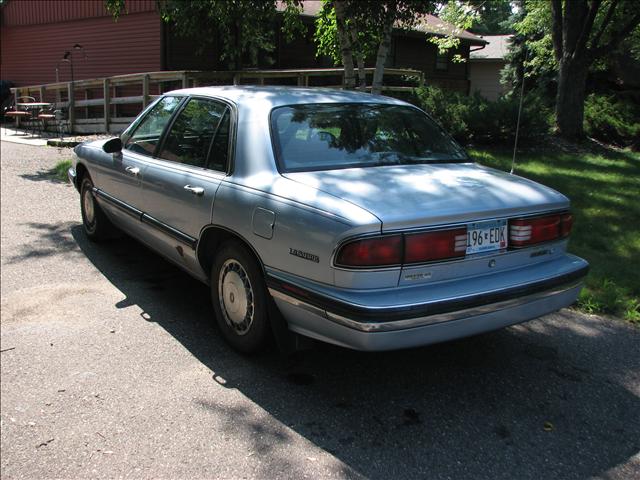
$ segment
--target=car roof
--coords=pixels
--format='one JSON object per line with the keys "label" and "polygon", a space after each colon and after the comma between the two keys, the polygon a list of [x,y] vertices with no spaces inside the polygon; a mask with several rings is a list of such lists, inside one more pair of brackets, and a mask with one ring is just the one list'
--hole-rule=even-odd
{"label": "car roof", "polygon": [[203,87],[175,90],[163,95],[175,94],[194,95],[225,99],[240,106],[248,106],[258,100],[263,106],[267,104],[272,108],[279,106],[288,105],[321,103],[377,103],[403,105],[408,105],[407,103],[397,99],[380,95],[373,95],[369,93],[317,87],[313,88],[305,87],[273,86],[217,86],[213,87]]}

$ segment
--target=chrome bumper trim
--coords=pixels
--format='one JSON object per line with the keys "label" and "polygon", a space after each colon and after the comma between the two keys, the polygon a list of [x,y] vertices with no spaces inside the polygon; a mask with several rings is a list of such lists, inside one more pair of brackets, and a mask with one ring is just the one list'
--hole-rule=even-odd
{"label": "chrome bumper trim", "polygon": [[286,302],[290,304],[295,307],[299,308],[311,313],[327,319],[327,312],[323,309],[302,301],[298,299],[283,293],[273,288],[268,288],[269,292],[274,299],[278,299]]}
{"label": "chrome bumper trim", "polygon": [[74,187],[78,188],[78,185],[76,184],[77,174],[74,168],[72,167],[68,169],[67,174],[68,178],[70,182]]}
{"label": "chrome bumper trim", "polygon": [[583,280],[578,280],[548,290],[517,298],[456,311],[412,318],[384,322],[361,322],[327,311],[269,287],[269,293],[275,298],[349,328],[360,331],[369,333],[394,331],[426,326],[490,313],[519,306],[566,292],[581,285]]}

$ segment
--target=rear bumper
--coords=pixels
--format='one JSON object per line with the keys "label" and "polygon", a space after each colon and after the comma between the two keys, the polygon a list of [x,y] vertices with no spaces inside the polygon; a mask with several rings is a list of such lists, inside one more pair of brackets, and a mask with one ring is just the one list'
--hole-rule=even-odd
{"label": "rear bumper", "polygon": [[[414,347],[482,333],[536,318],[572,304],[576,299],[588,270],[588,263],[570,254],[527,271],[527,278],[523,279],[523,272],[503,272],[499,284],[486,278],[471,279],[439,285],[426,285],[411,288],[410,296],[387,292],[353,293],[347,298],[342,292],[336,291],[336,295],[330,295],[326,287],[321,291],[310,289],[308,284],[289,283],[291,279],[272,273],[268,277],[269,290],[292,331],[324,341],[360,350],[388,350]],[[412,302],[392,301],[411,298]]]}

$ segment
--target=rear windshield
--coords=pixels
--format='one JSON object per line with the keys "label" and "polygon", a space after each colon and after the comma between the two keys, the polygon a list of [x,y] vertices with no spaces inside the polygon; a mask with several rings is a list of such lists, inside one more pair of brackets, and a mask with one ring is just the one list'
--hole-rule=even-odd
{"label": "rear windshield", "polygon": [[315,104],[274,108],[271,114],[272,134],[280,169],[287,172],[323,170],[341,168],[426,163],[464,162],[469,160],[463,149],[432,120],[420,110],[407,106],[379,104]]}

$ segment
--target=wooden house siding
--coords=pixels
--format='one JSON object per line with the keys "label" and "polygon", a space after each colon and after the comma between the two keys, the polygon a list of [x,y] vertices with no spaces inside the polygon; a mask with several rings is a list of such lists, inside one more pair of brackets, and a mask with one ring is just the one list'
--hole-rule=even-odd
{"label": "wooden house siding", "polygon": [[436,70],[437,45],[429,42],[423,37],[394,35],[392,48],[393,68],[410,68],[420,70],[425,73],[426,84],[438,86],[468,94],[469,86],[467,69],[468,67],[469,45],[463,41],[460,46],[450,52],[449,57],[457,54],[466,59],[466,62],[453,62],[450,58],[446,70]]}
{"label": "wooden house siding", "polygon": [[[56,64],[59,64],[59,81],[70,81],[70,65],[60,61],[67,50],[73,52],[75,79],[96,78],[149,71],[172,70],[226,70],[229,62],[221,61],[219,51],[215,44],[201,51],[201,38],[180,38],[169,25],[164,25],[156,8],[156,0],[126,0],[126,10],[116,23],[104,7],[104,0],[9,0],[0,7],[1,22],[0,78],[14,82],[18,86],[55,82]],[[435,70],[437,47],[428,42],[423,33],[398,33],[394,34],[391,50],[386,67],[418,69],[424,72],[427,83],[467,93],[469,89],[468,64],[449,62],[447,70]],[[276,68],[318,68],[332,66],[329,58],[316,56],[316,47],[313,38],[313,17],[302,17],[308,29],[307,36],[288,42],[278,34],[270,61],[263,55],[256,66],[248,63],[243,67]],[[455,52],[468,59],[471,40],[464,40]],[[82,51],[72,50],[75,43],[84,46]],[[340,79],[326,79],[331,84],[338,84]],[[367,60],[367,66],[373,66],[375,62],[374,58]]]}
{"label": "wooden house siding", "polygon": [[[18,86],[34,84],[51,83],[56,81],[56,64],[59,68],[59,81],[70,81],[70,63],[60,61],[66,51],[73,51],[74,79],[95,78],[139,72],[161,70],[161,21],[154,9],[121,16],[116,23],[110,15],[88,16],[90,7],[97,2],[26,2],[11,1],[2,9],[3,23],[0,29],[0,62],[2,79],[11,81]],[[82,15],[78,14],[72,19],[66,21],[44,22],[44,13],[53,14],[53,10],[46,5],[55,5],[59,3],[67,9],[61,9],[68,19],[74,11],[66,4],[73,3]],[[43,3],[43,13],[35,13],[33,5]],[[83,50],[73,50],[75,43],[82,45]],[[96,8],[93,13],[101,13]]]}
{"label": "wooden house siding", "polygon": [[[9,0],[2,8],[2,27],[48,24],[88,18],[105,17],[112,17],[104,6],[104,0]],[[152,12],[156,11],[155,0],[127,0],[126,5],[126,12],[133,14],[147,12]]]}

